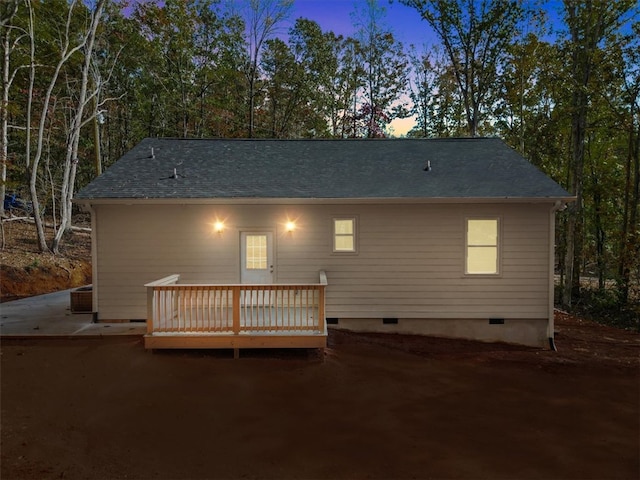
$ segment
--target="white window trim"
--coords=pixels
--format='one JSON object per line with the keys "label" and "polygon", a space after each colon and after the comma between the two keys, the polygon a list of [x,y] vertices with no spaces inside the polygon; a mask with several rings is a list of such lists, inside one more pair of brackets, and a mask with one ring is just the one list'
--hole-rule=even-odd
{"label": "white window trim", "polygon": [[[357,255],[359,248],[359,237],[358,233],[359,229],[359,220],[357,215],[333,215],[331,218],[331,235],[332,253],[336,255]],[[353,220],[353,240],[354,250],[336,250],[336,242],[335,221],[338,220]]]}
{"label": "white window trim", "polygon": [[[463,271],[465,276],[476,278],[487,277],[494,278],[502,276],[502,252],[503,234],[502,229],[503,221],[501,216],[495,215],[494,216],[488,215],[486,216],[469,216],[464,218],[464,260]],[[468,228],[470,220],[493,220],[497,221],[497,243],[496,247],[497,251],[496,269],[496,273],[472,273],[468,272],[468,254],[469,250],[468,237]]]}

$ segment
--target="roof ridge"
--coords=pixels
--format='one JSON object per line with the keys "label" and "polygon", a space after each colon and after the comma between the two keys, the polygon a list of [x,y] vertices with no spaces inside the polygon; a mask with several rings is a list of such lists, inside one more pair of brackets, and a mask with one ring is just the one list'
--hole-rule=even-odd
{"label": "roof ridge", "polygon": [[380,138],[288,138],[284,139],[272,138],[231,138],[221,137],[199,138],[171,137],[145,137],[144,140],[152,141],[156,140],[161,141],[177,141],[208,142],[217,141],[240,142],[337,142],[359,142],[410,141],[457,142],[466,141],[489,140],[496,140],[501,141],[498,137],[492,136],[478,136],[476,137],[462,137],[412,138],[402,137]]}

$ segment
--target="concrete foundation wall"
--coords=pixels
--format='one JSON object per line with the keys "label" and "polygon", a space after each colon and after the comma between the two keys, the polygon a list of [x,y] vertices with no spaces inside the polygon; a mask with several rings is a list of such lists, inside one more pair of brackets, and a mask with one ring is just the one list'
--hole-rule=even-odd
{"label": "concrete foundation wall", "polygon": [[340,318],[337,324],[329,325],[329,328],[346,330],[358,332],[366,332],[425,335],[448,338],[459,338],[489,342],[501,342],[525,345],[535,347],[546,348],[550,345],[546,333],[547,325],[547,319],[504,319],[504,324],[490,324],[489,319],[397,319],[398,324],[390,323],[384,323],[382,319],[344,319]]}

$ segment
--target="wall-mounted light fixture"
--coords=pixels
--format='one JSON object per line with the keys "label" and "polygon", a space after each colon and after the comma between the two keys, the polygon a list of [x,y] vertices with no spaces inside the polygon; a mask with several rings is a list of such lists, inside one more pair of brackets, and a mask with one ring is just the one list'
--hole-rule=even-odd
{"label": "wall-mounted light fixture", "polygon": [[223,231],[225,227],[225,225],[223,221],[221,221],[219,220],[214,223],[214,231],[220,235]]}
{"label": "wall-mounted light fixture", "polygon": [[285,225],[286,230],[289,234],[290,233],[294,231],[296,227],[296,223],[293,221],[289,220]]}

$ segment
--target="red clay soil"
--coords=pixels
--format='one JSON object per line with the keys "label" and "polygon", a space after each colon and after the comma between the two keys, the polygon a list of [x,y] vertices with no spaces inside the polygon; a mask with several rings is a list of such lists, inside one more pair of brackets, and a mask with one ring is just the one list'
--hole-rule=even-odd
{"label": "red clay soil", "polygon": [[179,351],[145,352],[138,337],[66,340],[2,340],[1,479],[88,478],[360,479],[445,478],[538,479],[637,479],[640,474],[640,373],[639,368],[640,336],[559,314],[557,328],[557,352],[509,346],[398,335],[364,335],[333,331],[326,351],[243,351],[237,361],[229,351]]}
{"label": "red clay soil", "polygon": [[[91,284],[92,273],[91,260],[91,242],[90,233],[84,232],[69,233],[65,238],[59,255],[39,251],[33,225],[19,220],[6,220],[1,223],[3,232],[0,251],[0,302]],[[75,225],[87,227],[91,224],[89,216],[77,215],[75,219]],[[46,229],[49,245],[53,235],[53,229]]]}

